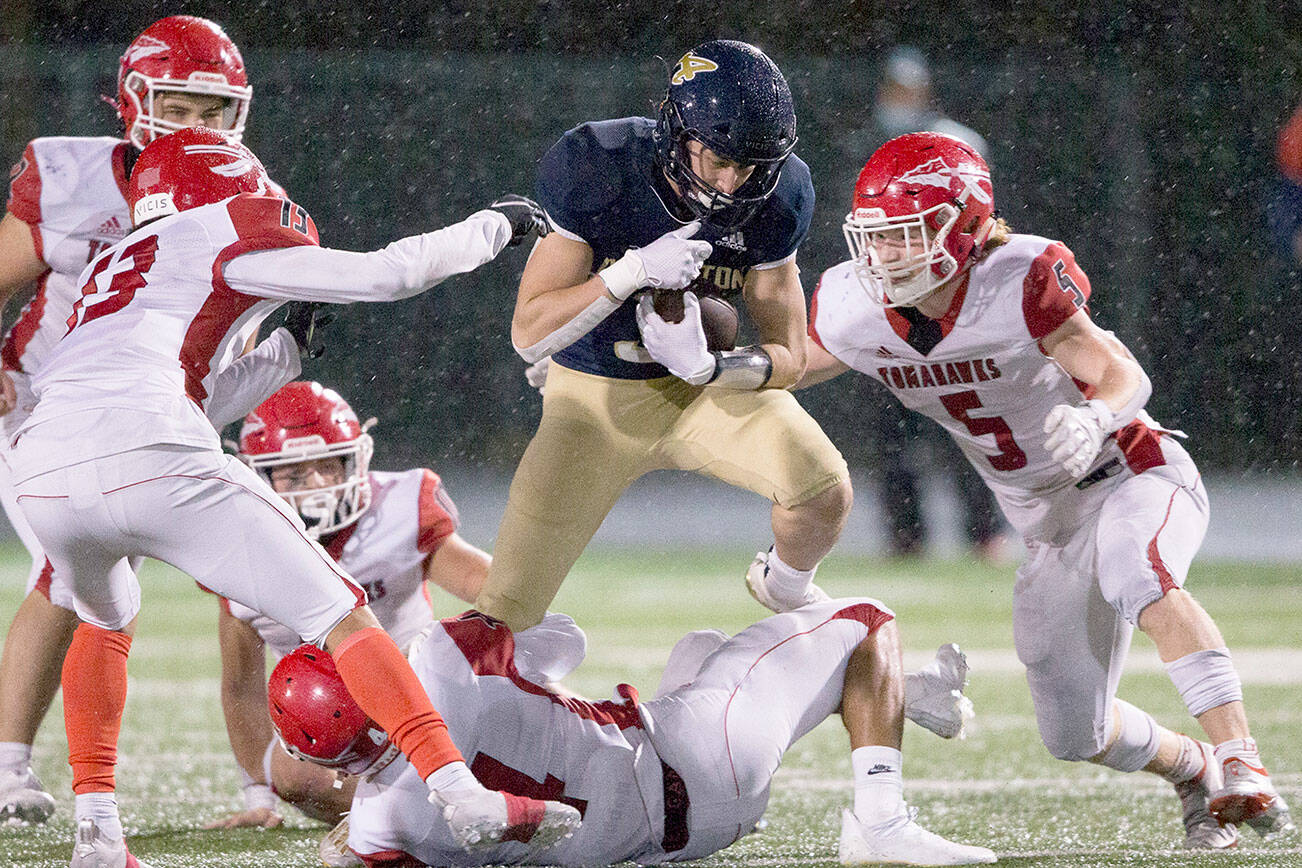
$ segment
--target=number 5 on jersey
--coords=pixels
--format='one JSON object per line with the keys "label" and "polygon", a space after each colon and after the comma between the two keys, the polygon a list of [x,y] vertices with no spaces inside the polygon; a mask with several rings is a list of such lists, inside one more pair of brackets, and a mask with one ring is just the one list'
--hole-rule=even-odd
{"label": "number 5 on jersey", "polygon": [[137,290],[146,284],[144,276],[153,265],[158,247],[158,235],[150,235],[120,250],[111,256],[105,256],[96,263],[90,276],[81,291],[81,297],[76,300],[67,322],[69,332],[78,326],[121,309],[132,300]]}

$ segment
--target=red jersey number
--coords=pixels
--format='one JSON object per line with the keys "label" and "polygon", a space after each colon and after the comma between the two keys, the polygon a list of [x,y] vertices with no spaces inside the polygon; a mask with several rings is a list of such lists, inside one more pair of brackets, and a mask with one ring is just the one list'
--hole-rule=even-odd
{"label": "red jersey number", "polygon": [[951,416],[959,421],[975,436],[994,434],[999,453],[986,458],[996,470],[1005,471],[1017,470],[1027,465],[1026,455],[1015,441],[1010,428],[1001,417],[970,417],[968,411],[982,407],[976,391],[968,390],[939,396],[940,401]]}
{"label": "red jersey number", "polygon": [[150,235],[132,244],[114,256],[106,257],[98,262],[82,289],[82,295],[74,304],[72,313],[67,320],[68,331],[100,317],[120,310],[132,300],[136,291],[146,284],[144,276],[153,265],[158,247],[158,235]]}

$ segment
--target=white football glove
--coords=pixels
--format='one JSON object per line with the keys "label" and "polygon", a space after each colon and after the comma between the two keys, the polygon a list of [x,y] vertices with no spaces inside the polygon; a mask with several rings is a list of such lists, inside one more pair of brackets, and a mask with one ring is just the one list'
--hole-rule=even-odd
{"label": "white football glove", "polygon": [[538,361],[526,368],[525,373],[526,379],[529,385],[537,390],[540,395],[545,395],[545,386],[548,372],[550,365],[550,356],[544,356]]}
{"label": "white football glove", "polygon": [[704,262],[713,251],[710,242],[688,240],[700,230],[700,221],[694,221],[662,236],[644,247],[631,249],[620,259],[598,273],[605,283],[611,295],[620,300],[626,300],[634,291],[645,287],[679,289],[686,286],[697,277]]}
{"label": "white football glove", "polygon": [[655,312],[653,298],[648,294],[639,299],[636,311],[636,317],[644,346],[650,356],[676,376],[693,385],[704,385],[714,375],[717,362],[715,356],[709,352],[701,320],[700,305],[694,293],[688,291],[683,294],[684,316],[679,323],[668,323]]}
{"label": "white football glove", "polygon": [[1083,477],[1097,457],[1107,434],[1114,430],[1115,415],[1103,400],[1093,399],[1078,406],[1062,404],[1053,407],[1045,419],[1043,430],[1048,435],[1044,447],[1051,452],[1053,460],[1059,463],[1074,478]]}

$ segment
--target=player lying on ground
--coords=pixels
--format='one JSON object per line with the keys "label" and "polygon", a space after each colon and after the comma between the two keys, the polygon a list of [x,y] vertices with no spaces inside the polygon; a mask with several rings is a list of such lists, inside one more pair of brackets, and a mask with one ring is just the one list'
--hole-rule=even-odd
{"label": "player lying on ground", "polygon": [[[1091,761],[1125,772],[1148,770],[1172,782],[1181,801],[1188,848],[1219,849],[1236,845],[1236,825],[1246,823],[1266,837],[1294,829],[1287,807],[1270,780],[1249,730],[1238,676],[1217,625],[1182,585],[1208,525],[1208,498],[1194,462],[1172,435],[1142,411],[1152,389],[1147,375],[1116,336],[1097,327],[1087,311],[1090,283],[1064,243],[1013,232],[996,216],[989,170],[979,154],[955,138],[919,132],[893,139],[872,155],[858,179],[844,227],[852,258],[824,273],[812,304],[807,386],[853,368],[880,380],[906,407],[929,416],[951,435],[994,493],[1009,522],[1022,533],[1028,552],[1014,588],[1014,636],[1019,659],[1024,663],[1042,739],[1054,757]],[[1145,712],[1115,696],[1135,625],[1153,640],[1172,681],[1211,744],[1165,729]]]}
{"label": "player lying on ground", "polygon": [[667,862],[699,858],[721,850],[755,828],[768,802],[770,783],[785,750],[824,719],[839,711],[850,737],[855,807],[843,811],[839,855],[842,863],[964,864],[996,861],[991,850],[950,842],[920,827],[904,801],[900,746],[906,703],[897,630],[890,610],[871,599],[828,600],[768,618],[729,638],[716,631],[691,633],[673,648],[656,697],[642,704],[630,685],[618,685],[615,700],[593,703],[560,696],[523,677],[516,666],[515,637],[505,624],[474,611],[438,622],[412,653],[412,664],[433,703],[443,710],[450,732],[478,779],[507,792],[559,799],[583,812],[584,823],[571,838],[539,851],[506,839],[496,848],[471,854],[459,849],[425,795],[420,777],[403,759],[394,759],[382,732],[353,704],[325,654],[306,646],[280,661],[268,686],[272,714],[283,741],[301,756],[366,769],[353,799],[348,844],[366,866],[468,865],[521,862],[572,865]]}
{"label": "player lying on ground", "polygon": [[74,867],[136,865],[126,852],[114,792],[115,750],[127,690],[126,665],[141,594],[133,572],[113,569],[126,558],[148,556],[171,564],[214,592],[255,609],[331,650],[351,691],[419,769],[464,847],[485,846],[498,841],[520,810],[542,817],[538,837],[555,839],[577,825],[578,814],[562,804],[511,801],[481,787],[469,772],[402,653],[365,604],[365,593],[306,532],[302,519],[255,471],[221,451],[218,435],[205,413],[220,373],[231,365],[264,318],[286,301],[384,301],[412,296],[453,275],[473,270],[542,225],[541,210],[526,200],[498,203],[442,230],[398,240],[379,252],[355,253],[319,247],[315,226],[302,207],[271,194],[264,167],[248,149],[209,129],[189,128],[156,139],[140,154],[128,189],[135,231],[95,259],[83,274],[69,329],[32,382],[38,404],[15,437],[10,459],[19,505],[54,566],[68,575],[81,624],[74,635],[63,669],[65,716],[79,817],[84,803],[94,816],[74,849]]}

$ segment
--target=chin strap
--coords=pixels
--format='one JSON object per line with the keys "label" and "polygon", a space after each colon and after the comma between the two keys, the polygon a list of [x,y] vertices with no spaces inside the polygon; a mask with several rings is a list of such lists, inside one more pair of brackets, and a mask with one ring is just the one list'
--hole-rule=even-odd
{"label": "chin strap", "polygon": [[772,375],[772,361],[770,355],[760,346],[754,345],[723,351],[712,352],[716,362],[714,374],[705,384],[723,388],[742,390],[757,390],[763,388]]}

